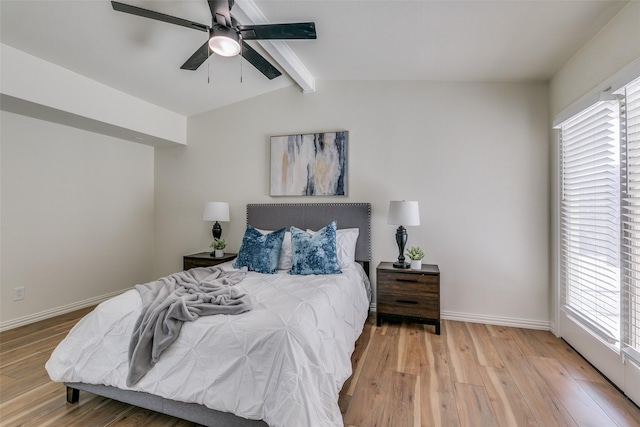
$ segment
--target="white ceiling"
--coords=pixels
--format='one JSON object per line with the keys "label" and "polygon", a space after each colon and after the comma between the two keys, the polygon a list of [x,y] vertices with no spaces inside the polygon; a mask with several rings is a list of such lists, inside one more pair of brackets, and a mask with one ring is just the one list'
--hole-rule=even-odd
{"label": "white ceiling", "polygon": [[[489,1],[369,0],[254,0],[271,23],[315,21],[318,40],[289,41],[288,45],[317,80],[425,80],[448,81],[546,81],[614,16],[627,2],[582,0]],[[212,57],[196,72],[180,70],[180,66],[206,39],[207,33],[114,11],[109,1],[0,0],[0,41],[8,45],[165,108],[187,116],[199,113],[296,83],[285,75],[270,81],[239,57],[231,58]],[[120,0],[126,3],[206,24],[210,23],[210,13],[205,0],[158,1]]]}

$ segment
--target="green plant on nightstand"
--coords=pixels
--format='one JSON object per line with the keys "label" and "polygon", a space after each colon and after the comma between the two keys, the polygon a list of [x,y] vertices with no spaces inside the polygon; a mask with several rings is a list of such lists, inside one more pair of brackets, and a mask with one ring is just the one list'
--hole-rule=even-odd
{"label": "green plant on nightstand", "polygon": [[419,246],[413,247],[412,245],[406,252],[407,256],[411,259],[411,269],[416,270],[420,270],[421,268],[422,260],[425,255],[424,251]]}
{"label": "green plant on nightstand", "polygon": [[424,258],[425,254],[423,250],[419,247],[415,247],[411,246],[406,252],[407,255],[410,259],[415,260],[421,260]]}
{"label": "green plant on nightstand", "polygon": [[211,254],[212,256],[217,257],[223,257],[224,255],[224,250],[226,246],[226,242],[224,239],[220,238],[215,238],[213,242],[211,243],[210,248],[211,246],[214,250]]}
{"label": "green plant on nightstand", "polygon": [[225,249],[226,245],[226,243],[225,239],[219,238],[215,238],[213,242],[211,243],[210,247],[211,247],[215,250],[221,250]]}

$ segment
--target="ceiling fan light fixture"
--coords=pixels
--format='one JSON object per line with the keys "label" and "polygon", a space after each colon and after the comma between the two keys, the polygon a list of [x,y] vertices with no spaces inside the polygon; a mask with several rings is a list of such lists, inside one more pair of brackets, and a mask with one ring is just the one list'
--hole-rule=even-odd
{"label": "ceiling fan light fixture", "polygon": [[212,36],[209,41],[209,46],[214,53],[222,56],[229,57],[238,55],[241,51],[241,47],[238,33],[231,28],[219,25],[216,25],[212,32]]}

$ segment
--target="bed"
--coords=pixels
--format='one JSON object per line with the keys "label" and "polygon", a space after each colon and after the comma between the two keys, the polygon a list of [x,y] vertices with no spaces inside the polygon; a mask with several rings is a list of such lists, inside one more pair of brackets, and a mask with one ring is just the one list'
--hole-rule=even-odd
{"label": "bed", "polygon": [[[358,230],[352,262],[341,265],[341,274],[296,276],[280,268],[275,274],[263,274],[250,271],[236,287],[250,295],[254,302],[253,310],[241,314],[208,316],[185,323],[176,341],[168,348],[154,367],[136,384],[126,386],[127,350],[132,329],[140,311],[140,297],[137,290],[131,290],[103,303],[79,322],[55,350],[46,366],[51,379],[67,384],[67,400],[71,403],[77,402],[81,390],[171,415],[207,426],[343,426],[337,400],[341,387],[351,374],[350,357],[368,314],[371,292],[368,275],[371,257],[370,203],[327,203],[323,204],[247,204],[247,223],[265,233],[284,227],[321,233],[329,223],[336,220],[338,236],[345,236],[354,230]],[[226,270],[234,270],[233,261],[219,266]]]}

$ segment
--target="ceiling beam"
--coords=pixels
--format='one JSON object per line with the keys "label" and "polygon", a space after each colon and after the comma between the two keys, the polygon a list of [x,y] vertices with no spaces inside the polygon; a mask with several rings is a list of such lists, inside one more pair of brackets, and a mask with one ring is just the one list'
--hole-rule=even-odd
{"label": "ceiling beam", "polygon": [[[257,40],[262,47],[302,89],[303,93],[315,93],[315,79],[305,66],[285,42],[276,40]],[[232,11],[234,16],[240,23],[245,25],[260,24],[266,24],[270,23],[262,12],[253,0],[236,0]]]}
{"label": "ceiling beam", "polygon": [[187,117],[148,102],[69,70],[6,45],[0,43],[2,80],[0,90],[0,110],[61,124],[72,127],[139,143],[156,146],[184,146],[187,142]]}

